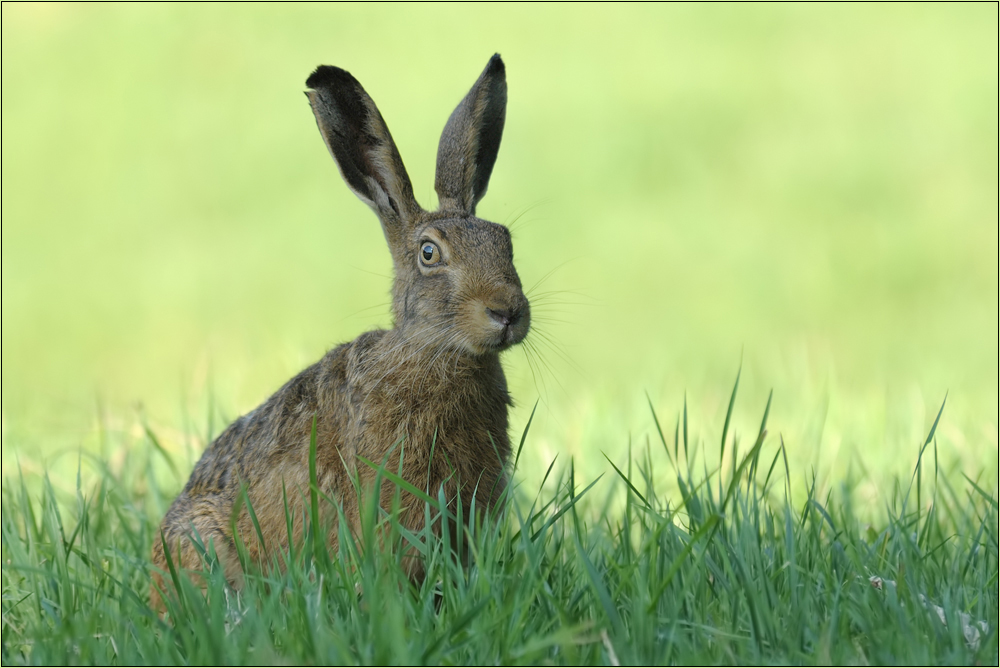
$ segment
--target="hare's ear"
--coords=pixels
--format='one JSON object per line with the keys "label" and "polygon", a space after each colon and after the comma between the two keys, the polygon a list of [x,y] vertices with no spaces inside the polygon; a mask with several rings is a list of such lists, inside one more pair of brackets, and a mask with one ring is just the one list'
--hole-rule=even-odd
{"label": "hare's ear", "polygon": [[322,136],[344,179],[352,191],[375,211],[381,220],[387,237],[391,244],[398,236],[398,232],[421,210],[413,195],[412,186],[398,151],[386,124],[372,99],[353,76],[340,68],[329,66],[319,66],[305,82],[311,90],[306,93],[309,100]]}
{"label": "hare's ear", "polygon": [[454,210],[467,215],[474,214],[476,205],[485,193],[497,156],[504,126],[507,95],[504,64],[499,55],[495,53],[475,84],[451,115],[441,136],[437,157],[435,188],[438,194],[441,210]]}

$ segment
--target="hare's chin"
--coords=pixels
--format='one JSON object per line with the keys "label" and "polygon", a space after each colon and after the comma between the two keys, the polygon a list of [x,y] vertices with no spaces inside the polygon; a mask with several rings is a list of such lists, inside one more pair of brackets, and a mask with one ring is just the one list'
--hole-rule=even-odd
{"label": "hare's chin", "polygon": [[491,332],[491,336],[485,337],[482,346],[485,352],[498,353],[506,350],[519,343],[525,338],[526,332],[521,332],[519,328],[505,327],[502,331]]}
{"label": "hare's chin", "polygon": [[519,343],[524,337],[516,338],[509,330],[504,332],[492,332],[486,336],[474,337],[469,337],[462,343],[462,347],[470,354],[477,356],[500,353]]}

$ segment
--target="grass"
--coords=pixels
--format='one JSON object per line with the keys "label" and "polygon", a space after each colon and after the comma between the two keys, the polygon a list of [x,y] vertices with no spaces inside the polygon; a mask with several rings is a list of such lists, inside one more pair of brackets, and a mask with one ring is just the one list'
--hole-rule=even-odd
{"label": "grass", "polygon": [[[996,664],[998,611],[997,499],[970,479],[956,485],[938,472],[937,419],[913,456],[913,475],[895,485],[884,508],[860,510],[853,504],[852,481],[821,495],[815,480],[796,502],[783,442],[767,435],[768,403],[753,443],[741,452],[738,438],[728,438],[732,400],[718,454],[692,437],[685,406],[672,430],[659,430],[660,440],[612,463],[613,485],[578,480],[573,465],[549,467],[539,490],[516,488],[504,513],[467,531],[471,565],[466,567],[429,530],[417,536],[399,530],[393,507],[363,520],[368,545],[379,530],[390,548],[364,550],[348,539],[331,555],[322,542],[308,539],[297,553],[283,555],[287,569],[259,571],[250,566],[243,591],[230,591],[212,554],[206,554],[205,593],[171,571],[177,592],[168,599],[169,620],[162,620],[148,608],[149,550],[164,500],[175,490],[159,490],[153,470],[163,466],[165,452],[148,432],[144,447],[130,447],[113,463],[96,457],[90,461],[99,471],[91,485],[78,473],[75,489],[63,490],[46,477],[37,489],[23,476],[3,485],[3,606],[2,655],[4,664],[548,664]],[[428,575],[420,588],[411,586],[399,561],[403,546],[415,546],[424,557]],[[424,494],[428,518],[440,515],[442,502]],[[525,427],[521,448],[533,438]]]}

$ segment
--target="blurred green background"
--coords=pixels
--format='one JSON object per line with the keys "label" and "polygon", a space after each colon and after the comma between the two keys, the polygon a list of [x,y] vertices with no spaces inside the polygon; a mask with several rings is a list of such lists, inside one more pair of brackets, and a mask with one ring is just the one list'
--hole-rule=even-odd
{"label": "blurred green background", "polygon": [[771,434],[784,437],[795,471],[906,473],[946,391],[950,392],[940,432],[944,464],[973,476],[996,469],[998,442],[998,5],[610,6],[2,5],[2,376],[3,466],[41,466],[55,452],[94,444],[97,424],[129,434],[144,415],[172,449],[211,411],[215,427],[253,407],[329,347],[388,323],[389,256],[374,215],[346,189],[317,132],[303,92],[305,77],[321,62],[345,67],[364,83],[392,130],[422,205],[434,208],[433,171],[437,139],[449,114],[496,50],[508,65],[509,102],[504,141],[480,216],[513,226],[518,272],[534,293],[536,365],[518,348],[506,355],[519,432],[537,397],[540,401],[523,475],[538,476],[554,455],[572,456],[587,478],[607,470],[601,450],[616,458],[654,433],[645,391],[671,431],[686,394],[696,437],[716,453],[730,391],[742,358],[743,373],[733,426],[748,448],[772,387]]}

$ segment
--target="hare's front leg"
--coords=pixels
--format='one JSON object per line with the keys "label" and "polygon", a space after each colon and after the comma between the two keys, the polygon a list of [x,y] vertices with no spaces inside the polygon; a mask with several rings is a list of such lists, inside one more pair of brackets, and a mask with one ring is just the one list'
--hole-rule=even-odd
{"label": "hare's front leg", "polygon": [[[203,546],[207,554],[215,554],[228,584],[237,590],[242,588],[244,580],[243,573],[232,538],[224,532],[218,522],[217,512],[210,515],[196,514],[189,518],[187,531],[179,530],[179,523],[168,524],[169,514],[161,528],[162,534],[156,536],[152,551],[154,569],[150,591],[150,606],[160,614],[166,610],[162,596],[174,593],[173,583],[169,581],[170,571],[165,552],[169,549],[172,562],[179,575],[190,578],[195,585],[206,588],[206,583],[200,574],[206,567],[205,558],[199,545]],[[192,530],[197,533],[197,542],[193,537]]]}

